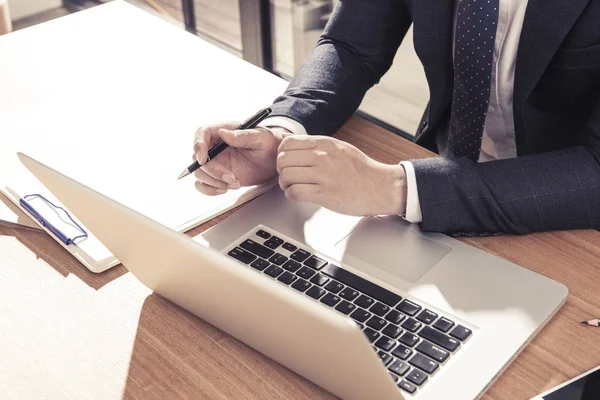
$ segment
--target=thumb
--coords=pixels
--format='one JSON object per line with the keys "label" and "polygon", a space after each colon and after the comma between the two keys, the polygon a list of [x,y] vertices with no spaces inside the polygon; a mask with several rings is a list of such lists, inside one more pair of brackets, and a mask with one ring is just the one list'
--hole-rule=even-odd
{"label": "thumb", "polygon": [[237,130],[236,131],[225,129],[219,129],[218,134],[224,142],[225,142],[230,146],[238,148],[257,149],[264,147],[265,143],[268,138],[269,132],[265,130],[261,129]]}

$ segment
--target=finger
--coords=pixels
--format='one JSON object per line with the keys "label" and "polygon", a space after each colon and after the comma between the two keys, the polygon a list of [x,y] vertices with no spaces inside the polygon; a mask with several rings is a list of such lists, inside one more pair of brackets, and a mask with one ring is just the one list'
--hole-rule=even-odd
{"label": "finger", "polygon": [[208,156],[208,147],[210,142],[213,135],[213,129],[210,127],[201,127],[196,131],[195,135],[193,148],[194,152],[194,156],[197,161],[201,164],[206,163]]}
{"label": "finger", "polygon": [[194,151],[196,159],[200,163],[202,164],[206,162],[209,147],[215,144],[220,138],[218,135],[218,130],[222,128],[227,129],[234,129],[240,124],[234,121],[230,121],[215,125],[209,125],[201,127],[195,132],[194,139]]}
{"label": "finger", "polygon": [[282,189],[285,190],[289,187],[296,184],[316,184],[321,183],[316,169],[309,167],[287,167],[282,170],[279,177],[279,184]]}
{"label": "finger", "polygon": [[277,172],[280,173],[282,169],[289,167],[307,167],[315,165],[317,156],[314,152],[314,150],[292,150],[290,151],[281,151],[277,156],[276,164]]}
{"label": "finger", "polygon": [[316,147],[317,138],[312,136],[304,135],[289,135],[284,138],[279,145],[278,152],[284,151],[297,150],[307,150],[312,149]]}
{"label": "finger", "polygon": [[295,184],[285,189],[285,195],[288,200],[295,201],[310,202],[318,204],[318,200],[321,188],[321,186],[316,184]]}
{"label": "finger", "polygon": [[195,184],[196,189],[200,192],[204,194],[209,196],[213,196],[223,194],[227,192],[227,189],[222,189],[213,187],[205,184],[199,181],[196,181]]}
{"label": "finger", "polygon": [[225,129],[219,129],[218,134],[221,139],[229,145],[236,148],[257,149],[263,148],[269,141],[273,140],[273,133],[267,129],[263,128],[254,128],[256,129],[240,130],[237,131]]}
{"label": "finger", "polygon": [[222,123],[212,125],[208,125],[200,127],[195,133],[194,142],[198,140],[199,138],[204,137],[208,134],[209,136],[214,137],[214,142],[218,141],[219,137],[218,137],[217,133],[219,129],[223,129],[234,130],[240,125],[239,122],[231,121],[227,121]]}
{"label": "finger", "polygon": [[[212,160],[200,168],[204,173],[216,180],[224,182],[229,185],[230,188],[239,188],[239,182],[234,174],[228,169],[220,163],[218,161]],[[237,183],[237,187],[233,187],[232,185],[236,185]]]}
{"label": "finger", "polygon": [[197,180],[203,183],[213,187],[221,189],[225,189],[228,188],[228,183],[224,181],[215,178],[207,173],[201,169],[197,169],[194,174]]}

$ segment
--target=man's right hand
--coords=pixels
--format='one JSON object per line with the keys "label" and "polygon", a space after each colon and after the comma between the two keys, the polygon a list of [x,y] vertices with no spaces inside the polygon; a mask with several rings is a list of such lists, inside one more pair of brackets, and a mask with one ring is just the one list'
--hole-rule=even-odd
{"label": "man's right hand", "polygon": [[247,130],[233,131],[241,124],[236,122],[228,122],[219,124],[205,126],[198,129],[195,135],[194,146],[194,159],[203,165],[207,160],[208,149],[222,139],[230,146],[216,157],[195,172],[197,190],[207,195],[217,195],[225,193],[229,189],[236,189],[242,186],[248,186],[265,183],[277,175],[276,162],[278,147],[282,139],[291,133],[283,128],[256,128]]}

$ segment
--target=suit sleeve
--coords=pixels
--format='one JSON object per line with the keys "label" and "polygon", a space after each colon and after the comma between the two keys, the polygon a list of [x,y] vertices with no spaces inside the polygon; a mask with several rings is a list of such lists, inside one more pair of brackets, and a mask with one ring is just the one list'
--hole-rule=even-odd
{"label": "suit sleeve", "polygon": [[359,106],[367,90],[375,84],[391,66],[396,52],[411,23],[407,10],[402,0],[339,0],[331,18],[328,23],[314,50],[290,83],[285,93],[274,101],[272,116],[284,116],[295,120],[304,126],[309,134],[332,135],[349,119]]}
{"label": "suit sleeve", "polygon": [[557,151],[479,164],[475,164],[466,159],[451,160],[438,158],[411,160],[415,170],[422,215],[421,229],[450,233],[494,233],[501,232],[523,234],[540,231],[593,228],[600,229],[600,96],[581,136],[581,145]]}

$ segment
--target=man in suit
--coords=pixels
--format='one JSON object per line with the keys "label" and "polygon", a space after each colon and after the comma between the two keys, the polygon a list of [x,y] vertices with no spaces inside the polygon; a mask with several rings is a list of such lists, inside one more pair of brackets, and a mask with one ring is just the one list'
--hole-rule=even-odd
{"label": "man in suit", "polygon": [[[197,188],[204,193],[217,194],[231,188],[261,182],[279,173],[279,183],[291,200],[313,202],[343,213],[358,215],[398,214],[428,230],[459,234],[507,232],[523,234],[536,231],[600,227],[600,0],[340,0],[317,46],[283,95],[274,100],[274,115],[259,129],[233,133],[231,123],[199,128],[194,148],[197,159],[204,161],[208,146],[221,137],[233,147],[198,173]],[[425,71],[430,89],[430,101],[416,135],[416,143],[439,153],[442,157],[403,162],[400,166],[380,164],[353,147],[330,137],[357,109],[366,91],[389,69],[397,49],[412,23],[414,27],[414,45]]]}

